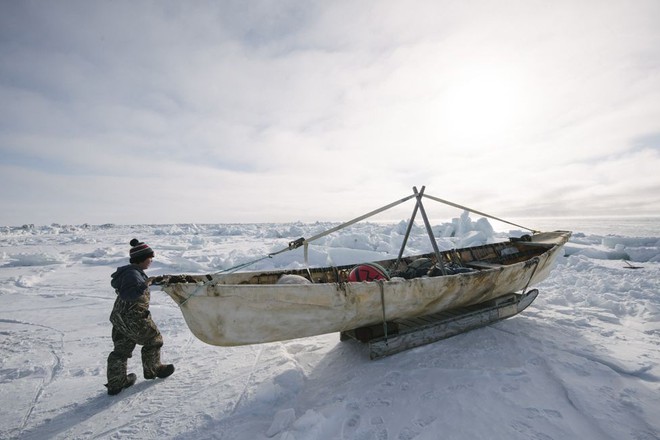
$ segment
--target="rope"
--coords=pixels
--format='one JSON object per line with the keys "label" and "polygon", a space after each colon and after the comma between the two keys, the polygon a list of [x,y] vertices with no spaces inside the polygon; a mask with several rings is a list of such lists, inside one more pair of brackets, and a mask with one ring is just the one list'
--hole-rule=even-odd
{"label": "rope", "polygon": [[[347,227],[372,216],[378,214],[413,198],[417,198],[417,202],[409,226],[409,230],[418,208],[421,212],[423,216],[437,255],[439,255],[432,233],[421,202],[421,198],[423,197],[461,209],[508,224],[528,230],[535,233],[539,231],[507,221],[491,215],[451,202],[435,197],[429,195],[424,193],[424,186],[420,192],[413,186],[414,193],[408,196],[346,222],[316,235],[308,239],[302,237],[289,243],[287,247],[259,258],[225,269],[216,272],[211,275],[224,275],[233,273],[239,270],[269,258],[272,258],[278,254],[304,246],[304,260],[309,273],[308,260],[308,249],[309,243],[337,231]],[[385,309],[383,288],[381,284],[381,299],[383,303],[383,319],[385,319]],[[184,300],[181,305],[185,304],[190,298],[196,294],[199,289],[196,289],[194,293]],[[387,340],[387,325],[384,320],[384,326],[385,336]],[[202,284],[203,287],[211,281],[207,281]],[[403,246],[401,252],[398,259],[400,259],[403,252]],[[406,236],[410,233],[407,231]]]}
{"label": "rope", "polygon": [[539,257],[534,257],[526,264],[534,264],[535,266],[529,279],[523,290],[523,295],[525,295],[530,283],[533,278],[538,267],[539,261],[540,263]]}
{"label": "rope", "polygon": [[308,245],[309,243],[329,234],[354,224],[367,218],[389,209],[415,197],[415,194],[403,198],[349,221],[316,235],[308,239],[302,237],[289,243],[287,247],[254,260],[226,269],[213,273],[213,275],[226,274],[232,273],[256,263],[284,252],[295,249],[304,245],[304,252],[305,264],[308,264]]}
{"label": "rope", "polygon": [[388,345],[388,327],[386,319],[385,301],[384,294],[384,284],[383,280],[378,279],[380,280],[375,280],[379,286],[380,292],[382,309],[383,323],[383,328],[385,343],[387,347]]}
{"label": "rope", "polygon": [[448,201],[428,195],[429,194],[423,194],[423,196],[435,201],[445,204],[477,214],[486,217],[508,224],[528,230],[535,233],[540,231],[519,225],[505,220],[482,212]]}
{"label": "rope", "polygon": [[270,253],[260,258],[225,269],[213,273],[213,275],[234,273],[238,270],[249,266],[258,262],[272,257],[287,251],[300,247],[304,243],[304,238],[300,238],[296,240],[291,242],[290,241],[287,248],[282,249],[276,252]]}
{"label": "rope", "polygon": [[384,211],[389,209],[417,196],[414,194],[406,197],[382,207],[361,216],[321,233],[314,236],[304,241],[308,243],[313,241],[324,236],[337,231],[351,225]]}
{"label": "rope", "polygon": [[262,257],[251,261],[234,266],[230,268],[224,269],[217,272],[213,273],[213,275],[224,274],[228,274],[233,273],[245,267],[251,266],[251,265],[256,263],[265,259],[272,258],[272,254],[268,254],[268,255]]}
{"label": "rope", "polygon": [[192,293],[183,301],[179,304],[179,307],[182,307],[191,297],[196,296],[199,290],[203,287],[205,287],[205,284],[201,284],[203,285],[198,286],[193,293]]}

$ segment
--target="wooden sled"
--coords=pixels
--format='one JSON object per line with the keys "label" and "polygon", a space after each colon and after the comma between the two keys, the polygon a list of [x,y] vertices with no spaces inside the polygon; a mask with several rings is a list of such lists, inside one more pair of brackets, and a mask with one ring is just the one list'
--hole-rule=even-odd
{"label": "wooden sled", "polygon": [[340,332],[341,341],[353,340],[368,344],[370,359],[374,360],[444,339],[478,328],[483,327],[518,314],[531,304],[538,295],[538,289],[533,289],[523,293],[511,293],[486,302],[466,307],[454,309],[410,319],[399,319],[376,325]]}

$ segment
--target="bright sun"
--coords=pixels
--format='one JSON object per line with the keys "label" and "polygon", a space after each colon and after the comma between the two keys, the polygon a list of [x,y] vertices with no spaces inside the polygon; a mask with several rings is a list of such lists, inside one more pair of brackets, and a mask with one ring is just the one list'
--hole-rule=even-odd
{"label": "bright sun", "polygon": [[524,113],[524,106],[521,81],[512,72],[499,69],[483,67],[463,71],[451,81],[440,99],[445,132],[448,141],[463,148],[480,148],[506,141],[520,126]]}

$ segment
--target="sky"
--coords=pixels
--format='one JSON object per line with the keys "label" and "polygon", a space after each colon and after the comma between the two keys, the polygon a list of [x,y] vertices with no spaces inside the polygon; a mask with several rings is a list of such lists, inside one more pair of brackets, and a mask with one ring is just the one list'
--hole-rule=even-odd
{"label": "sky", "polygon": [[[425,193],[503,218],[543,216],[660,215],[660,25],[660,1],[363,1],[14,1],[0,1],[0,225],[108,223],[129,224],[322,221],[345,221],[411,194],[413,186],[427,188]],[[429,216],[452,216],[456,211],[426,199]],[[410,215],[412,204],[386,215],[397,221]]]}

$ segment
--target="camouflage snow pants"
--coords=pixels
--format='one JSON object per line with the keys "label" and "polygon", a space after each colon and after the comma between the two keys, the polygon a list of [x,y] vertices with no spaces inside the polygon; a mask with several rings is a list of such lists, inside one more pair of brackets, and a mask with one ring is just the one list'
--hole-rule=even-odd
{"label": "camouflage snow pants", "polygon": [[152,319],[148,307],[149,299],[147,295],[146,300],[130,303],[117,299],[110,318],[113,325],[112,334],[114,349],[109,355],[107,361],[107,372],[108,388],[119,388],[123,386],[127,373],[127,359],[131,357],[136,345],[142,345],[141,356],[144,373],[154,375],[160,364],[160,350],[163,344],[163,339],[156,325]]}

